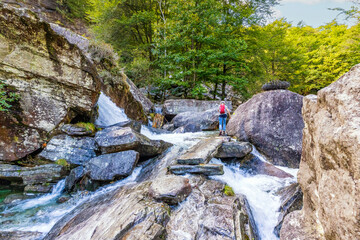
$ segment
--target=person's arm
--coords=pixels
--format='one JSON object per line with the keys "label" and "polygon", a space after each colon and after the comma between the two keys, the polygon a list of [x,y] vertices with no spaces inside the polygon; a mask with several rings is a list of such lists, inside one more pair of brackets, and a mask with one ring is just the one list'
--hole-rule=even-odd
{"label": "person's arm", "polygon": [[231,114],[228,108],[226,107],[225,107],[229,115],[229,120],[231,118]]}

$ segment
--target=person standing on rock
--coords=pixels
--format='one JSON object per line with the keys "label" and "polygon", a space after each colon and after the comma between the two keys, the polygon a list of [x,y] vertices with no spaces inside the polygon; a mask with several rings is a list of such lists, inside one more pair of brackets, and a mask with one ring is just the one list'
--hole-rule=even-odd
{"label": "person standing on rock", "polygon": [[219,129],[220,131],[219,136],[224,135],[225,135],[226,127],[227,112],[229,114],[229,118],[231,118],[230,112],[228,108],[225,106],[225,102],[223,101],[221,101],[219,109],[219,114],[220,112],[219,119]]}

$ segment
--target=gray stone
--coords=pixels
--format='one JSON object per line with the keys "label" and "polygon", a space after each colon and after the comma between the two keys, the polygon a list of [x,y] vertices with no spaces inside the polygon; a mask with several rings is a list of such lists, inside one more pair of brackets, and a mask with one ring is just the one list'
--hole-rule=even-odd
{"label": "gray stone", "polygon": [[[166,100],[163,105],[163,114],[167,118],[172,118],[181,113],[187,112],[196,113],[202,112],[206,111],[210,109],[218,109],[220,104],[220,101],[206,101],[191,99],[172,99],[170,100]],[[232,106],[230,101],[226,101],[226,105],[229,109],[230,111],[232,110]]]}
{"label": "gray stone", "polygon": [[250,143],[246,142],[223,142],[214,157],[217,158],[225,159],[228,158],[242,158],[249,154],[252,150],[252,146]]}
{"label": "gray stone", "polygon": [[246,199],[242,196],[227,196],[223,194],[224,184],[216,181],[200,179],[197,177],[193,180],[196,186],[187,199],[177,208],[172,211],[170,220],[166,227],[167,234],[167,239],[175,240],[192,239],[259,239],[256,226],[253,220],[250,208],[246,204]]}
{"label": "gray stone", "polygon": [[131,150],[129,151],[125,151],[121,152],[102,155],[91,159],[86,166],[86,171],[90,171],[90,179],[98,181],[111,181],[115,179],[123,178],[130,175],[135,167],[139,158],[139,153],[135,151]]}
{"label": "gray stone", "polygon": [[177,158],[177,163],[180,164],[193,164],[193,165],[205,163],[209,162],[217,152],[223,141],[223,139],[221,138],[208,138],[203,140],[202,140],[198,143],[189,149],[186,153],[182,155]]}
{"label": "gray stone", "polygon": [[78,47],[70,43],[64,38],[53,31],[48,23],[42,21],[28,11],[11,8],[4,4],[0,4],[0,29],[1,33],[0,54],[0,78],[13,90],[18,94],[19,100],[13,106],[14,111],[7,113],[0,113],[0,125],[4,127],[0,131],[0,159],[7,161],[16,161],[40,149],[43,142],[62,122],[67,122],[77,116],[90,117],[100,90],[100,82],[94,66],[86,57]]}
{"label": "gray stone", "polygon": [[298,183],[294,183],[282,189],[277,194],[281,196],[280,197],[281,205],[279,209],[280,214],[278,218],[278,222],[274,230],[274,232],[279,238],[280,236],[280,230],[285,217],[291,212],[298,210],[301,210],[303,205],[303,195],[300,187]]}
{"label": "gray stone", "polygon": [[20,194],[12,194],[7,196],[6,197],[3,202],[4,204],[8,204],[15,203],[15,202],[24,200],[34,198],[37,196],[33,194],[32,195]]}
{"label": "gray stone", "polygon": [[79,167],[72,169],[69,175],[69,176],[66,177],[65,184],[65,190],[69,192],[71,192],[73,189],[76,183],[78,183],[84,176],[86,172],[85,173],[85,169],[83,166],[79,166]]}
{"label": "gray stone", "polygon": [[277,165],[285,166],[295,168],[299,167],[302,148],[302,131],[304,127],[303,119],[301,114],[301,110],[303,103],[303,96],[286,90],[276,90],[260,93],[254,96],[250,100],[239,106],[228,123],[226,132],[228,135],[235,136],[241,141],[246,141],[251,143],[273,163]]}
{"label": "gray stone", "polygon": [[73,137],[63,134],[62,135],[58,135],[52,138],[45,148],[38,156],[44,159],[55,162],[60,159],[65,159],[69,164],[77,166],[81,165],[85,165],[90,159],[96,156],[95,151],[96,147],[94,138],[86,137]]}
{"label": "gray stone", "polygon": [[43,233],[34,231],[0,231],[0,239],[3,240],[36,240],[41,239],[41,238],[43,235]]}
{"label": "gray stone", "polygon": [[219,112],[218,108],[214,108],[206,111],[193,113],[195,112],[187,112],[181,113],[177,115],[172,119],[171,123],[173,124],[175,128],[184,128],[180,131],[185,132],[191,132],[204,131],[215,130],[218,128],[219,124]]}
{"label": "gray stone", "polygon": [[53,184],[38,184],[36,185],[29,185],[25,186],[24,191],[24,192],[35,193],[47,193],[51,192],[52,188],[55,185]]}
{"label": "gray stone", "polygon": [[281,178],[292,178],[294,177],[290,174],[282,170],[267,162],[265,162],[261,160],[257,157],[251,154],[250,154],[241,161],[241,166],[240,166],[242,169],[247,170],[248,173],[256,175],[257,174],[262,174],[276,177]]}
{"label": "gray stone", "polygon": [[61,131],[68,135],[73,136],[88,136],[96,133],[83,127],[81,127],[75,124],[65,124],[62,128],[61,126]]}
{"label": "gray stone", "polygon": [[4,179],[9,181],[16,185],[22,186],[29,185],[33,185],[45,183],[54,183],[64,177],[66,173],[62,166],[54,164],[49,164],[32,167],[22,167],[14,165],[4,164],[0,164],[0,179]]}
{"label": "gray stone", "polygon": [[167,131],[174,131],[175,129],[175,128],[174,124],[166,124],[162,126],[162,130],[163,129]]}
{"label": "gray stone", "polygon": [[208,176],[215,175],[223,175],[224,173],[223,169],[223,165],[219,164],[203,164],[199,165],[173,165],[169,167],[170,172],[177,175],[181,175],[189,173],[192,174],[203,174]]}
{"label": "gray stone", "polygon": [[135,131],[140,133],[142,125],[141,122],[136,121],[132,120],[127,120],[129,121],[120,122],[110,126],[104,126],[98,125],[99,128],[107,128],[116,126],[119,127],[129,127],[133,129]]}
{"label": "gray stone", "polygon": [[177,204],[183,201],[190,194],[192,189],[188,179],[183,177],[170,175],[158,178],[154,181],[152,183],[149,190],[150,195],[156,200],[165,202],[171,205]]}
{"label": "gray stone", "polygon": [[115,127],[110,127],[96,133],[95,138],[96,142],[100,149],[103,154],[107,153],[111,153],[129,150],[134,150],[140,153],[140,157],[144,158],[148,158],[156,156],[160,154],[172,145],[169,143],[167,143],[161,140],[151,140],[145,136],[133,130],[129,127],[121,128],[123,127],[113,126]]}

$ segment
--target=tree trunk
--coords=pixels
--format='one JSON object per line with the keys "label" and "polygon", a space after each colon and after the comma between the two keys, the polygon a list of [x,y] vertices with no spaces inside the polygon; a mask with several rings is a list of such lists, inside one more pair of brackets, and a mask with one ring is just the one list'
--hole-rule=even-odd
{"label": "tree trunk", "polygon": [[214,88],[213,98],[215,101],[216,97],[218,85],[218,82],[216,81]]}
{"label": "tree trunk", "polygon": [[226,96],[225,92],[226,82],[225,78],[227,69],[226,66],[226,64],[224,64],[223,67],[223,77],[224,77],[222,81],[222,94],[221,99],[224,100]]}

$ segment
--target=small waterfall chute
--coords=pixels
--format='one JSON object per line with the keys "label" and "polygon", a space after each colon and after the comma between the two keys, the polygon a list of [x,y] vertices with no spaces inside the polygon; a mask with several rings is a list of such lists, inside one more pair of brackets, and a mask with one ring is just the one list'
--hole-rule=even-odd
{"label": "small waterfall chute", "polygon": [[95,122],[96,125],[100,126],[104,126],[104,127],[113,125],[120,122],[128,121],[129,119],[125,113],[123,109],[119,108],[116,104],[111,101],[111,99],[102,92],[101,93],[97,102],[98,112],[98,117]]}

